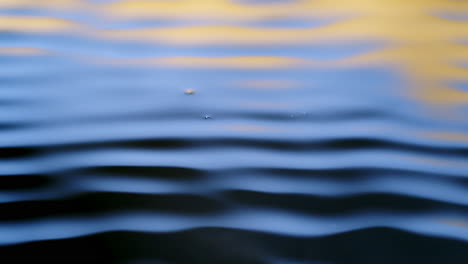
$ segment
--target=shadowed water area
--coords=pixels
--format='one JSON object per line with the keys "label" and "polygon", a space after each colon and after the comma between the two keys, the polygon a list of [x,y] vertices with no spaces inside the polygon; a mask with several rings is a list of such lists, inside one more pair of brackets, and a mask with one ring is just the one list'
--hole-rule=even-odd
{"label": "shadowed water area", "polygon": [[129,0],[114,1],[70,0],[0,0],[0,263],[224,263],[323,264],[468,263],[468,1],[446,0]]}

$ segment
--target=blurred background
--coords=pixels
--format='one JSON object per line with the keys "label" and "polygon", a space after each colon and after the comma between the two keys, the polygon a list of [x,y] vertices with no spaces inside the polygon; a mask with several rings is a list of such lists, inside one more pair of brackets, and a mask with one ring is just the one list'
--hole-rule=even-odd
{"label": "blurred background", "polygon": [[0,0],[0,262],[5,263],[29,263],[43,260],[52,263],[446,263],[468,263],[468,0],[119,0]]}

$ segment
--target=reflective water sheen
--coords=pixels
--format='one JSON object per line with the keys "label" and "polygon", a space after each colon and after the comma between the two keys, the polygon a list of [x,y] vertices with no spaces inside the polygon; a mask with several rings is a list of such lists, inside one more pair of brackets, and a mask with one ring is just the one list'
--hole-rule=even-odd
{"label": "reflective water sheen", "polygon": [[458,0],[129,0],[114,1],[68,0],[0,0],[0,263],[10,263],[260,263],[468,263],[468,1]]}

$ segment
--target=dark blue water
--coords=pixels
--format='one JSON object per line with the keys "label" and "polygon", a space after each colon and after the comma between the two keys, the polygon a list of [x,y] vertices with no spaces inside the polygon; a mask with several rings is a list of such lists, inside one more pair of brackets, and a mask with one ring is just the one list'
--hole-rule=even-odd
{"label": "dark blue water", "polygon": [[0,263],[322,263],[468,263],[468,45],[468,26],[461,16],[468,14],[468,5],[462,1],[405,2],[357,0],[339,4],[335,1],[104,1],[0,1]]}

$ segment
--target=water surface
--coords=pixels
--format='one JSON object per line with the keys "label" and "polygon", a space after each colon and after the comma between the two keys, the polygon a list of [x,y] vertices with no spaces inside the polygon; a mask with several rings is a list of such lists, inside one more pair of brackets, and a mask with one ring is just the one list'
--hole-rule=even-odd
{"label": "water surface", "polygon": [[172,0],[143,1],[0,0],[0,260],[4,263],[28,263],[40,261],[66,263],[468,263],[468,1],[433,0],[381,0]]}

